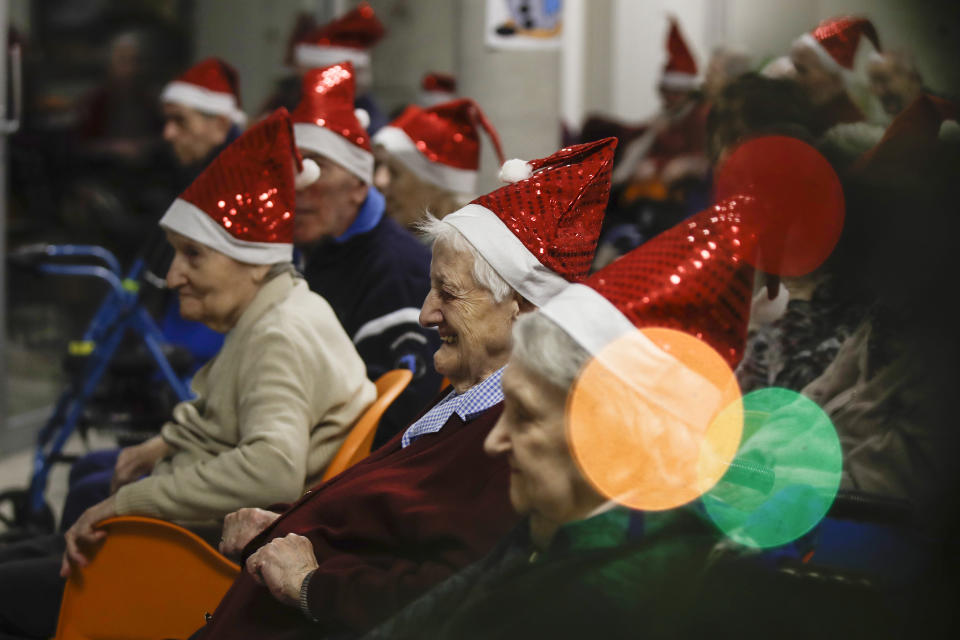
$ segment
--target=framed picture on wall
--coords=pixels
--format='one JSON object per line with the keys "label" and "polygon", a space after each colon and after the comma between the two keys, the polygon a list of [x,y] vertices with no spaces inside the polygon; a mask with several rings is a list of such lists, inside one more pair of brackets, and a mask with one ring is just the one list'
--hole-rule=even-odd
{"label": "framed picture on wall", "polygon": [[485,40],[488,47],[495,49],[532,50],[557,49],[560,45],[562,33],[563,13],[563,0],[486,0]]}

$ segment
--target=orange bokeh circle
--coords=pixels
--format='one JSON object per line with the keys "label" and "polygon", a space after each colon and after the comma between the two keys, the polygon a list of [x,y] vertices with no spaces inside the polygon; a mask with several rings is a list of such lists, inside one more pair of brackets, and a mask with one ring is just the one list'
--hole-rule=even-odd
{"label": "orange bokeh circle", "polygon": [[630,333],[609,344],[584,367],[571,389],[566,406],[566,428],[571,451],[582,473],[600,493],[633,509],[664,510],[690,502],[709,490],[724,475],[738,448],[743,428],[743,412],[740,390],[733,373],[722,357],[706,343],[681,331],[662,328],[648,328]]}

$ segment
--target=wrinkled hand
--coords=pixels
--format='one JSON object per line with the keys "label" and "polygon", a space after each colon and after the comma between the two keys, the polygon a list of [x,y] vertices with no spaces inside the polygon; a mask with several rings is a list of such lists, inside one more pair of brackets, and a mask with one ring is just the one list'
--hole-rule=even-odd
{"label": "wrinkled hand", "polygon": [[274,597],[281,602],[291,606],[298,606],[301,586],[307,574],[319,566],[311,543],[307,538],[292,533],[282,538],[274,539],[249,557],[246,563],[246,569],[259,584],[266,586]]}
{"label": "wrinkled hand", "polygon": [[61,577],[69,577],[73,565],[80,567],[86,567],[89,563],[88,555],[91,547],[101,542],[106,536],[106,531],[94,528],[101,521],[116,516],[115,497],[111,497],[87,509],[65,534],[66,549],[63,556],[60,573]]}
{"label": "wrinkled hand", "polygon": [[173,450],[160,436],[156,436],[138,445],[123,448],[118,457],[110,487],[111,494],[115,493],[119,488],[137,480],[142,476],[151,472],[157,462]]}
{"label": "wrinkled hand", "polygon": [[227,515],[224,520],[223,533],[219,546],[219,551],[224,555],[234,557],[238,556],[250,541],[278,518],[279,514],[259,508],[244,508]]}

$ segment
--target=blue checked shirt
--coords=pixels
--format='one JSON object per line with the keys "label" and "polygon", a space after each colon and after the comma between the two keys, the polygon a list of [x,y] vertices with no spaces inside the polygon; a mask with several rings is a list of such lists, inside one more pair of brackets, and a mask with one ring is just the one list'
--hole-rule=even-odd
{"label": "blue checked shirt", "polygon": [[454,412],[466,423],[503,400],[503,394],[501,386],[501,379],[505,366],[460,395],[453,391],[425,414],[404,432],[401,443],[404,448],[421,436],[441,431],[440,430]]}

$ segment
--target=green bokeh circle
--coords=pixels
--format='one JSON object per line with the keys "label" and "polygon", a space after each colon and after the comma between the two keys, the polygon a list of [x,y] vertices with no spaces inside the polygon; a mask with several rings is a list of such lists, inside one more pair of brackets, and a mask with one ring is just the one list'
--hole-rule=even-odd
{"label": "green bokeh circle", "polygon": [[841,477],[842,453],[837,433],[827,415],[811,400],[795,392],[780,388],[770,388],[751,392],[743,397],[744,427],[740,448],[727,473],[703,498],[707,513],[722,531],[738,543],[757,548],[768,548],[789,543],[812,529],[824,516],[835,499]]}

